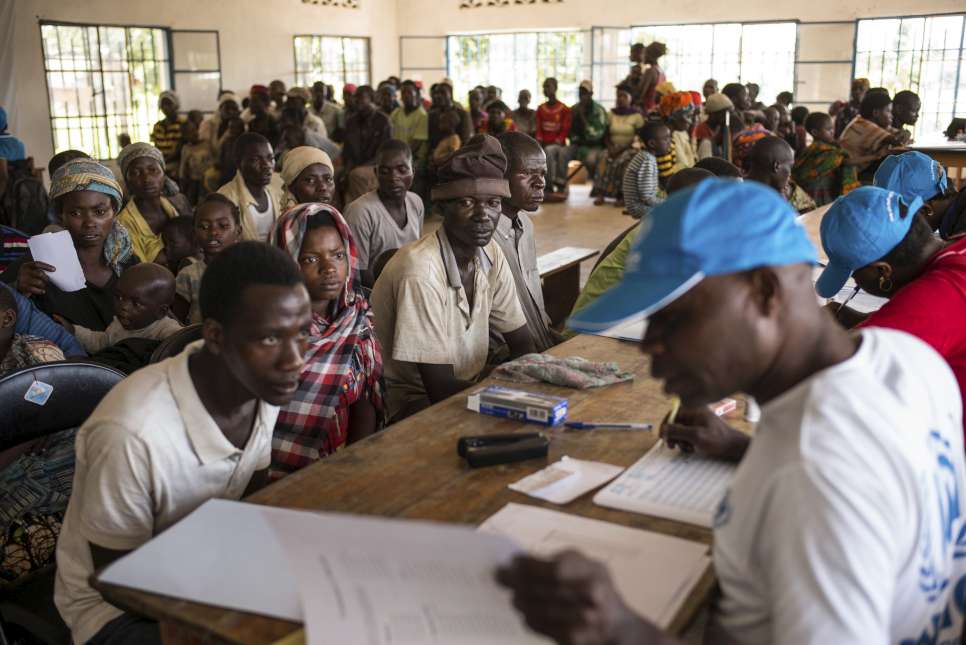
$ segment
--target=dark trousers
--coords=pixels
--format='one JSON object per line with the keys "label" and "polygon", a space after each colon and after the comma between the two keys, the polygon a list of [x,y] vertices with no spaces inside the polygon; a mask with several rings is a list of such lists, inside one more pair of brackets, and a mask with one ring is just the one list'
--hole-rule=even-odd
{"label": "dark trousers", "polygon": [[92,638],[88,641],[87,645],[161,645],[159,624],[149,619],[131,614],[126,613],[109,622]]}

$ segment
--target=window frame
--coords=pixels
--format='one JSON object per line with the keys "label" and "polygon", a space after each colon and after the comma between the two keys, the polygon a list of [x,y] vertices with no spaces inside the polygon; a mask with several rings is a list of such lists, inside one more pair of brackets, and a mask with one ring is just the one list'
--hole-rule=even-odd
{"label": "window frame", "polygon": [[[740,25],[742,33],[738,45],[738,78],[732,81],[743,83],[754,82],[761,85],[761,79],[749,80],[742,80],[742,58],[744,51],[744,30],[746,26],[775,25],[782,25],[793,24],[795,28],[795,39],[791,60],[792,76],[790,85],[787,89],[794,94],[797,92],[798,84],[797,66],[800,37],[799,31],[802,20],[796,18],[784,19],[755,20],[743,21],[721,21],[678,23],[652,23],[633,25],[628,26],[631,44],[636,42],[633,36],[633,31],[651,28],[684,27],[707,26],[714,28],[719,25]],[[710,65],[711,70],[706,78],[713,78],[714,61],[713,32]],[[689,90],[702,91],[702,87],[689,88],[677,87],[678,90]],[[733,82],[718,78],[719,83]]]}
{"label": "window frame", "polygon": [[[855,79],[857,75],[857,68],[859,57],[859,32],[861,23],[888,20],[911,20],[962,16],[959,51],[959,62],[956,66],[951,117],[955,117],[958,109],[966,109],[966,96],[960,91],[963,81],[962,74],[966,65],[966,11],[925,14],[916,14],[893,16],[878,16],[867,18],[859,18],[855,20],[854,38],[852,50],[852,63],[851,78]],[[920,59],[920,70],[915,89],[911,88],[913,78],[909,78],[910,89],[921,95],[922,91],[921,71],[922,59]],[[918,122],[913,131],[916,137],[921,126]],[[938,133],[945,128],[944,124],[937,122]],[[920,53],[938,50],[920,49]],[[881,68],[879,75],[880,81],[882,76]],[[895,50],[897,54],[903,50]],[[894,50],[879,50],[883,52]],[[941,114],[937,109],[936,115]]]}
{"label": "window frame", "polygon": [[[293,53],[294,71],[293,78],[297,86],[300,82],[300,74],[298,54],[298,39],[303,38],[317,39],[330,38],[339,39],[342,45],[341,54],[341,79],[337,81],[344,85],[347,81],[345,80],[347,67],[345,55],[345,40],[359,40],[364,41],[366,54],[366,84],[372,85],[372,39],[368,36],[360,36],[329,34],[295,34],[292,39],[293,47]],[[330,84],[330,80],[327,79],[322,81]],[[336,83],[332,83],[334,87]]]}
{"label": "window frame", "polygon": [[[509,36],[537,36],[534,54],[534,62],[538,84],[539,82],[539,60],[540,34],[572,34],[583,39],[579,56],[573,102],[565,96],[560,97],[561,102],[569,105],[577,102],[577,87],[583,78],[589,78],[593,71],[592,58],[593,31],[591,27],[585,28],[555,28],[520,30],[446,33],[445,59],[445,71],[447,77],[456,81],[453,71],[452,57],[454,52],[451,39],[456,38],[486,38]],[[540,104],[542,86],[527,88],[531,93],[531,110]],[[514,88],[500,88],[504,91],[503,101],[513,109],[517,97],[511,96]],[[463,97],[457,96],[458,88],[454,88],[454,99],[458,101]],[[490,79],[476,79],[476,81],[490,82]],[[525,88],[515,88],[518,91]]]}
{"label": "window frame", "polygon": [[[159,82],[164,77],[167,82],[167,88],[175,89],[173,68],[174,64],[171,28],[159,25],[102,23],[39,19],[38,26],[41,48],[41,56],[44,69],[44,80],[47,93],[48,122],[50,127],[52,150],[57,153],[57,143],[55,119],[85,118],[80,115],[76,117],[56,117],[52,109],[53,98],[49,78],[50,73],[64,72],[66,70],[53,70],[49,68],[44,35],[44,27],[76,27],[96,30],[98,47],[96,60],[93,56],[88,57],[88,61],[98,66],[89,70],[76,70],[99,76],[102,90],[100,100],[95,95],[94,102],[95,108],[92,114],[86,117],[102,124],[94,132],[103,131],[106,137],[109,131],[108,118],[112,115],[107,112],[103,89],[106,85],[105,80],[105,69],[100,47],[101,39],[100,28],[125,29],[126,48],[130,43],[129,29],[148,29],[162,32],[166,50],[166,59],[151,59],[151,63],[167,65],[167,73],[158,75]],[[128,92],[133,95],[130,79],[130,71],[128,71]],[[106,144],[109,152],[112,144],[108,138]],[[111,159],[98,156],[98,160]]]}

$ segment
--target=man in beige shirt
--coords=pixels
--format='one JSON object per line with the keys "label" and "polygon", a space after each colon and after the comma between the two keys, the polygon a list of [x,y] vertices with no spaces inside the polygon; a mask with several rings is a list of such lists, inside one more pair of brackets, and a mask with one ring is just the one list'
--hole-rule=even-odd
{"label": "man in beige shirt", "polygon": [[[507,132],[500,136],[499,140],[508,163],[506,175],[511,196],[502,200],[502,215],[498,222],[494,239],[505,255],[514,279],[518,296],[536,352],[543,352],[562,340],[550,327],[550,319],[546,312],[537,260],[533,223],[526,212],[535,212],[543,201],[546,179],[546,156],[539,143],[531,137],[520,132]],[[492,349],[497,357],[505,356],[505,343],[500,335],[492,334]]]}
{"label": "man in beige shirt", "polygon": [[376,319],[376,329],[383,351],[390,417],[396,421],[471,386],[486,365],[490,329],[502,333],[513,357],[532,351],[533,345],[507,261],[492,237],[501,214],[501,200],[511,195],[505,177],[506,159],[497,140],[480,134],[472,139],[439,170],[439,183],[432,191],[432,200],[438,204],[444,219],[439,231],[401,249],[386,266],[375,285],[371,300]]}

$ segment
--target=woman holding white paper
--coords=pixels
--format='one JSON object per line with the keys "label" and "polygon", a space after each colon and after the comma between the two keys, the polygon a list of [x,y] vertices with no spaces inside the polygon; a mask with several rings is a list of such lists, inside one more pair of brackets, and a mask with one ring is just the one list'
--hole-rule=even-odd
{"label": "woman holding white paper", "polygon": [[129,234],[116,220],[121,201],[121,189],[110,170],[91,159],[75,159],[66,164],[53,175],[50,194],[59,223],[68,231],[84,275],[85,287],[75,291],[66,291],[52,283],[49,275],[58,269],[50,263],[34,261],[30,255],[12,263],[0,277],[4,281],[15,286],[19,292],[29,297],[47,314],[58,314],[73,323],[102,332],[114,318],[113,285],[124,269],[139,262],[133,253]]}

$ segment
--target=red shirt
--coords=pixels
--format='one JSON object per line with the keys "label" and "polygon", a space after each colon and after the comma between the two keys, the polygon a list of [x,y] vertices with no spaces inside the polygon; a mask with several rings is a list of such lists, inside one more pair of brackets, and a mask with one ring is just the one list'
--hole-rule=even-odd
{"label": "red shirt", "polygon": [[572,115],[570,108],[558,100],[555,105],[551,106],[547,103],[541,104],[536,111],[536,126],[535,139],[544,144],[554,144],[565,145],[570,131]]}
{"label": "red shirt", "polygon": [[[902,288],[878,311],[870,315],[859,327],[884,327],[907,332],[926,342],[948,362],[960,387],[961,395],[966,391],[966,237],[950,245],[935,255],[920,276]],[[919,378],[928,379],[930,375],[924,374]]]}

